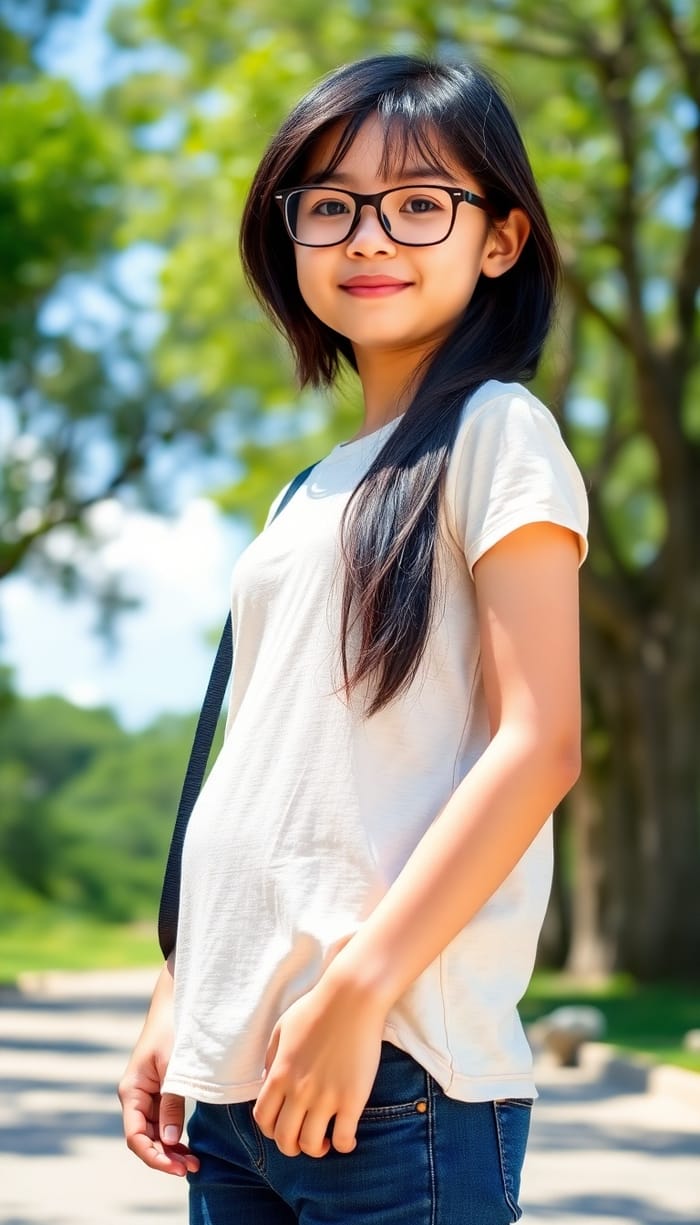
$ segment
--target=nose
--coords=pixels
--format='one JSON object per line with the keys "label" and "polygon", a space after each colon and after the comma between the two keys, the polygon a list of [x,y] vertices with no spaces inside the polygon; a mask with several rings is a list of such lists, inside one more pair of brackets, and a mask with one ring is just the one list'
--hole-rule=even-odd
{"label": "nose", "polygon": [[376,205],[366,204],[361,208],[360,216],[355,229],[348,240],[348,254],[355,254],[364,256],[382,253],[390,254],[395,252],[395,245],[380,223],[378,211]]}

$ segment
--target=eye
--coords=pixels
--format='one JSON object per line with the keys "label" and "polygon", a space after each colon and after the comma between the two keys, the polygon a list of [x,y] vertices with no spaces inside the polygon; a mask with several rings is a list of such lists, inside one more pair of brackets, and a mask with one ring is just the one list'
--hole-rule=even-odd
{"label": "eye", "polygon": [[405,200],[402,206],[402,210],[414,215],[428,214],[434,211],[440,211],[445,207],[443,202],[424,196],[413,196]]}
{"label": "eye", "polygon": [[344,201],[336,199],[329,199],[320,201],[314,204],[311,210],[313,214],[325,217],[335,217],[344,215],[349,211],[348,207]]}

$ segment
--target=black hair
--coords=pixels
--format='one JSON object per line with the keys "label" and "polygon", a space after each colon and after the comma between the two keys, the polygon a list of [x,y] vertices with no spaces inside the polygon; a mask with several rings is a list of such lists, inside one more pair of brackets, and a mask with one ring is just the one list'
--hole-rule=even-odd
{"label": "black hair", "polygon": [[[480,276],[469,303],[450,334],[424,363],[406,411],[348,501],[341,520],[341,547],[345,567],[341,635],[344,684],[347,694],[366,677],[377,681],[367,715],[371,716],[412,683],[424,651],[434,603],[434,565],[439,501],[465,400],[487,379],[528,380],[535,373],[552,318],[561,269],[557,248],[517,125],[493,78],[479,65],[388,53],[345,65],[326,76],[297,104],[265,152],[252,183],[244,211],[240,239],[242,263],[251,287],[294,351],[300,385],[330,385],[343,359],[356,368],[351,342],[317,318],[303,300],[298,284],[293,247],[273,195],[283,187],[300,185],[313,145],[334,125],[344,124],[328,173],[339,164],[365,120],[376,114],[385,129],[384,171],[400,168],[415,150],[437,170],[444,166],[445,152],[475,178],[497,217],[505,217],[514,206],[527,213],[530,232],[516,263],[500,277]],[[361,629],[357,659],[349,672],[347,645],[353,603]]]}

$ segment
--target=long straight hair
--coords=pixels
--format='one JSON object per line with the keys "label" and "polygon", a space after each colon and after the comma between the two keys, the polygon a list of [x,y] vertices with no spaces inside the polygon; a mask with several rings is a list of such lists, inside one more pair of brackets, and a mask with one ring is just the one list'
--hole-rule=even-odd
{"label": "long straight hair", "polygon": [[[480,276],[471,299],[449,335],[422,365],[407,409],[352,494],[342,515],[340,536],[345,575],[342,599],[341,646],[344,686],[347,696],[365,677],[374,679],[374,692],[365,715],[369,718],[412,684],[424,652],[432,618],[438,507],[465,400],[487,379],[526,380],[534,375],[551,322],[560,272],[557,249],[518,128],[492,78],[480,66],[397,54],[375,56],[344,66],[329,74],[298,103],[266,150],[252,183],[242,219],[239,249],[248,283],[294,352],[300,385],[328,386],[334,381],[343,359],[357,369],[351,342],[318,319],[306,305],[298,286],[293,248],[273,196],[279,189],[302,184],[304,168],[317,140],[333,125],[344,124],[328,173],[338,166],[367,118],[377,115],[385,133],[382,173],[399,172],[414,151],[444,173],[445,151],[475,177],[497,217],[505,217],[513,206],[523,209],[530,221],[530,234],[515,265],[498,278]],[[348,633],[359,620],[360,642],[353,668],[348,669]]]}

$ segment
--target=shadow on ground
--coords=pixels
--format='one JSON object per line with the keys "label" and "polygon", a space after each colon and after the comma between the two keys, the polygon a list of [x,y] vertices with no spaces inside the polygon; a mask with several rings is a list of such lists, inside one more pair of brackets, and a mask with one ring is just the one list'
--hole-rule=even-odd
{"label": "shadow on ground", "polygon": [[34,1112],[10,1124],[0,1126],[0,1151],[7,1155],[36,1157],[41,1156],[66,1156],[81,1137],[116,1138],[122,1136],[122,1123],[118,1105],[115,1100],[114,1110],[74,1110],[51,1111],[44,1121]]}
{"label": "shadow on ground", "polygon": [[524,1211],[523,1222],[527,1221],[529,1212],[536,1212],[543,1221],[548,1219],[556,1224],[564,1214],[568,1217],[580,1217],[582,1225],[589,1225],[596,1221],[623,1220],[633,1222],[637,1225],[691,1225],[687,1213],[675,1213],[666,1206],[655,1206],[646,1199],[622,1195],[610,1195],[580,1194],[550,1200],[545,1204],[539,1203],[531,1197],[522,1204]]}

